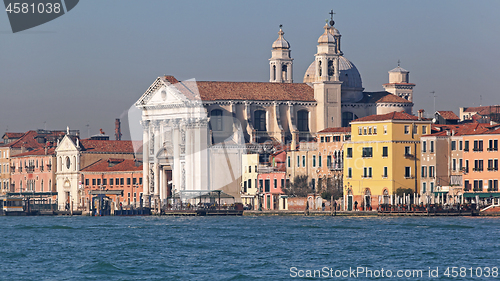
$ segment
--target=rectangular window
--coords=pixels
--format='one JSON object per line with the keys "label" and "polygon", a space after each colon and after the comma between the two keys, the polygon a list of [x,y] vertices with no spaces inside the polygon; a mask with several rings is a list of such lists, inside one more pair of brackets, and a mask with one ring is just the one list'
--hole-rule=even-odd
{"label": "rectangular window", "polygon": [[300,157],[301,156],[297,155],[297,167],[300,167]]}
{"label": "rectangular window", "polygon": [[498,180],[494,180],[493,183],[493,191],[498,191]]}
{"label": "rectangular window", "polygon": [[266,193],[270,192],[270,179],[266,179],[265,182],[265,191]]}
{"label": "rectangular window", "polygon": [[459,160],[459,169],[462,170],[463,168],[463,160],[461,157]]}
{"label": "rectangular window", "polygon": [[89,183],[89,179],[85,179],[85,185],[87,185],[88,187]]}
{"label": "rectangular window", "polygon": [[410,126],[409,125],[405,125],[404,128],[404,134],[409,134],[410,132]]}
{"label": "rectangular window", "polygon": [[281,180],[281,187],[282,189],[285,185],[285,180],[283,177]]}
{"label": "rectangular window", "polygon": [[368,134],[371,135],[372,133],[372,127],[368,127]]}
{"label": "rectangular window", "polygon": [[132,178],[132,183],[135,185],[137,182],[137,178]]}
{"label": "rectangular window", "polygon": [[103,185],[106,186],[107,184],[107,179],[103,179]]}
{"label": "rectangular window", "polygon": [[249,178],[247,182],[249,183],[247,184],[249,189],[253,188],[252,187],[252,180],[250,179]]}
{"label": "rectangular window", "polygon": [[451,144],[451,150],[454,151],[456,150],[456,141],[452,141]]}
{"label": "rectangular window", "polygon": [[130,198],[131,194],[132,193],[128,192],[128,198]]}
{"label": "rectangular window", "polygon": [[312,190],[315,190],[316,184],[316,182],[314,178],[311,180],[311,186]]}
{"label": "rectangular window", "polygon": [[411,176],[411,167],[407,167],[409,166],[405,167],[405,178],[410,178]]}
{"label": "rectangular window", "polygon": [[405,156],[411,156],[411,147],[409,146],[405,146]]}
{"label": "rectangular window", "polygon": [[372,178],[372,167],[368,167],[368,177],[371,178]]}
{"label": "rectangular window", "polygon": [[96,179],[92,179],[92,185],[94,185],[95,187],[96,183]]}
{"label": "rectangular window", "polygon": [[424,141],[422,143],[422,152],[425,153],[427,149],[427,143],[428,142]]}
{"label": "rectangular window", "polygon": [[388,167],[383,167],[383,178],[387,178],[388,176]]}
{"label": "rectangular window", "polygon": [[329,136],[325,137],[325,142],[331,142],[331,138],[332,137]]}
{"label": "rectangular window", "polygon": [[327,167],[331,167],[332,165],[332,157],[333,156],[329,155],[327,157]]}
{"label": "rectangular window", "polygon": [[376,135],[377,135],[377,126],[374,126],[373,129],[373,134]]}
{"label": "rectangular window", "polygon": [[352,178],[352,168],[348,168],[348,173],[347,177],[350,178]]}
{"label": "rectangular window", "polygon": [[469,160],[465,160],[465,169],[464,169],[467,174],[469,171]]}
{"label": "rectangular window", "polygon": [[461,141],[459,141],[459,149],[460,151],[463,150],[463,142]]}
{"label": "rectangular window", "polygon": [[139,184],[142,185],[142,179],[144,178],[140,177],[139,180]]}
{"label": "rectangular window", "polygon": [[290,168],[291,166],[291,158],[289,155],[287,158],[287,167]]}
{"label": "rectangular window", "polygon": [[434,153],[434,141],[430,141],[430,153]]}
{"label": "rectangular window", "polygon": [[421,177],[424,178],[426,177],[427,168],[426,166],[422,166],[421,169]]}
{"label": "rectangular window", "polygon": [[383,148],[382,157],[388,157],[388,147],[384,146]]}
{"label": "rectangular window", "polygon": [[469,141],[467,140],[465,141],[464,142],[464,149],[462,150],[466,151],[469,151]]}
{"label": "rectangular window", "polygon": [[302,167],[305,167],[306,165],[306,156],[302,156]]}
{"label": "rectangular window", "polygon": [[322,157],[320,154],[318,157],[318,167],[320,167],[321,169],[322,165]]}
{"label": "rectangular window", "polygon": [[490,170],[493,170],[493,159],[489,159],[488,162],[488,168],[486,169]]}
{"label": "rectangular window", "polygon": [[470,185],[468,180],[465,180],[464,183],[464,191],[469,191],[470,189]]}
{"label": "rectangular window", "polygon": [[387,125],[384,125],[383,130],[384,128],[384,134],[387,134]]}
{"label": "rectangular window", "polygon": [[247,183],[245,180],[243,188],[243,193],[247,193],[248,188],[247,187]]}
{"label": "rectangular window", "polygon": [[365,167],[363,169],[363,178],[366,178],[368,173],[368,169],[369,168]]}
{"label": "rectangular window", "polygon": [[434,178],[434,166],[429,166],[429,171],[428,175],[429,177]]}
{"label": "rectangular window", "polygon": [[494,151],[498,151],[498,140],[495,139],[493,145],[493,149]]}
{"label": "rectangular window", "polygon": [[430,191],[431,193],[434,192],[434,182],[430,182]]}
{"label": "rectangular window", "polygon": [[492,191],[493,189],[493,180],[488,180],[488,191]]}
{"label": "rectangular window", "polygon": [[478,145],[478,151],[483,151],[483,141],[481,140],[479,140]]}
{"label": "rectangular window", "polygon": [[363,134],[366,135],[367,135],[367,128],[365,127],[363,127]]}
{"label": "rectangular window", "polygon": [[131,178],[127,178],[127,185],[130,185],[131,183]]}
{"label": "rectangular window", "polygon": [[493,149],[493,141],[491,138],[488,142],[488,146],[487,151],[492,151]]}
{"label": "rectangular window", "polygon": [[259,179],[259,192],[262,192],[263,190],[263,180],[261,179]]}
{"label": "rectangular window", "polygon": [[312,160],[312,165],[314,169],[316,166],[316,155],[313,155]]}
{"label": "rectangular window", "polygon": [[455,171],[457,170],[457,165],[456,167],[457,162],[456,159],[452,159],[452,170]]}
{"label": "rectangular window", "polygon": [[372,157],[372,147],[363,147],[362,152],[362,157]]}
{"label": "rectangular window", "polygon": [[252,166],[251,165],[247,168],[249,168],[249,173],[252,173]]}
{"label": "rectangular window", "polygon": [[422,193],[426,193],[426,182],[423,182],[422,185]]}
{"label": "rectangular window", "polygon": [[274,186],[273,186],[275,190],[278,186],[278,182],[277,179],[274,179]]}
{"label": "rectangular window", "polygon": [[124,185],[124,178],[120,178],[120,185]]}
{"label": "rectangular window", "polygon": [[358,127],[358,135],[362,135],[362,127]]}
{"label": "rectangular window", "polygon": [[428,134],[427,133],[427,126],[422,126],[422,135]]}
{"label": "rectangular window", "polygon": [[353,155],[352,151],[352,148],[347,148],[346,158],[347,157],[348,158],[352,158],[352,153]]}
{"label": "rectangular window", "polygon": [[320,142],[323,143],[324,142],[324,138],[323,135],[320,139]]}
{"label": "rectangular window", "polygon": [[97,179],[97,184],[98,186],[101,185],[101,179]]}
{"label": "rectangular window", "polygon": [[111,178],[109,180],[109,184],[111,187],[114,183],[114,180],[115,179]]}

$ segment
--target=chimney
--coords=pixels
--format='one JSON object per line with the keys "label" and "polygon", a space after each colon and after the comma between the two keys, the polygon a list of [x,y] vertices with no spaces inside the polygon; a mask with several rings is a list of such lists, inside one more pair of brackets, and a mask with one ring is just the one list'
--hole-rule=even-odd
{"label": "chimney", "polygon": [[422,109],[418,110],[418,120],[422,120],[424,111],[425,110]]}
{"label": "chimney", "polygon": [[121,140],[121,135],[122,137],[121,130],[121,123],[119,118],[118,117],[115,121],[115,139],[117,140]]}
{"label": "chimney", "polygon": [[48,149],[47,144],[44,149],[45,151],[45,155],[47,155],[48,151]]}

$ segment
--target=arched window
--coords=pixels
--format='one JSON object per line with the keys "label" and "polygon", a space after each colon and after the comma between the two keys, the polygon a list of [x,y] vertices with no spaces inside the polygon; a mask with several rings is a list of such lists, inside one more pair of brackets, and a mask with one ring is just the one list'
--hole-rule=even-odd
{"label": "arched window", "polygon": [[334,67],[333,60],[329,60],[328,63],[328,76],[333,76],[334,74]]}
{"label": "arched window", "polygon": [[285,64],[283,65],[282,66],[282,79],[284,82],[287,78],[287,65]]}
{"label": "arched window", "polygon": [[273,65],[273,80],[276,80],[276,65]]}
{"label": "arched window", "polygon": [[322,61],[319,61],[318,66],[318,71],[319,75],[317,76],[322,76]]}
{"label": "arched window", "polygon": [[222,110],[218,109],[215,109],[211,111],[210,124],[212,131],[222,131],[223,129],[223,125],[222,118],[223,114]]}
{"label": "arched window", "polygon": [[266,112],[263,110],[258,110],[254,112],[254,113],[255,129],[258,131],[266,131]]}
{"label": "arched window", "polygon": [[71,162],[69,157],[67,155],[66,160],[66,167],[69,171],[70,168]]}
{"label": "arched window", "polygon": [[351,112],[343,112],[342,115],[342,127],[348,127],[350,126],[349,122],[358,118],[356,115]]}
{"label": "arched window", "polygon": [[309,131],[308,124],[308,115],[309,115],[307,110],[301,110],[297,112],[297,129],[300,131]]}

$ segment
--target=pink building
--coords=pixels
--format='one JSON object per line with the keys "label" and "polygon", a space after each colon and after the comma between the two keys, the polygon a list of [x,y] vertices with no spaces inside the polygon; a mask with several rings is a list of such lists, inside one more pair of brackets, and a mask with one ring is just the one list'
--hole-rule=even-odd
{"label": "pink building", "polygon": [[[273,210],[286,209],[286,197],[282,195],[285,193],[281,189],[286,183],[286,173],[277,171],[271,171],[267,173],[259,173],[258,177],[260,201],[263,210]],[[256,208],[260,208],[257,205]]]}
{"label": "pink building", "polygon": [[38,148],[31,151],[11,156],[11,192],[56,192],[55,179],[55,168],[53,165],[55,162],[55,147],[44,147],[42,148]]}
{"label": "pink building", "polygon": [[464,171],[464,195],[465,199],[475,199],[479,198],[480,202],[485,203],[489,199],[500,200],[499,183],[500,175],[498,162],[500,158],[499,146],[500,136],[500,126],[474,131],[464,137],[464,151],[463,155],[465,164]]}

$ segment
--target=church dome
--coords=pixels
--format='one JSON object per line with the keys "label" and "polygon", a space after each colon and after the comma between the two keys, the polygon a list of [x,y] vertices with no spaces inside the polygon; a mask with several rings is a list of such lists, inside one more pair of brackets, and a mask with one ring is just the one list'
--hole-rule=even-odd
{"label": "church dome", "polygon": [[325,32],[319,37],[318,42],[320,44],[324,44],[324,43],[328,44],[332,44],[335,43],[335,39],[331,32],[330,33],[328,25],[325,25],[324,30],[325,28]]}
{"label": "church dome", "polygon": [[283,38],[284,33],[280,27],[280,31],[278,32],[279,36],[277,40],[272,44],[272,48],[275,49],[289,49],[290,47],[290,46],[287,40]]}
{"label": "church dome", "polygon": [[[358,89],[362,88],[362,82],[360,74],[355,65],[343,56],[339,56],[339,69],[340,71],[339,80],[343,82],[342,89],[354,89],[352,88]],[[304,83],[311,83],[316,81],[315,76],[316,78],[316,62],[315,60],[308,68],[304,76]]]}

